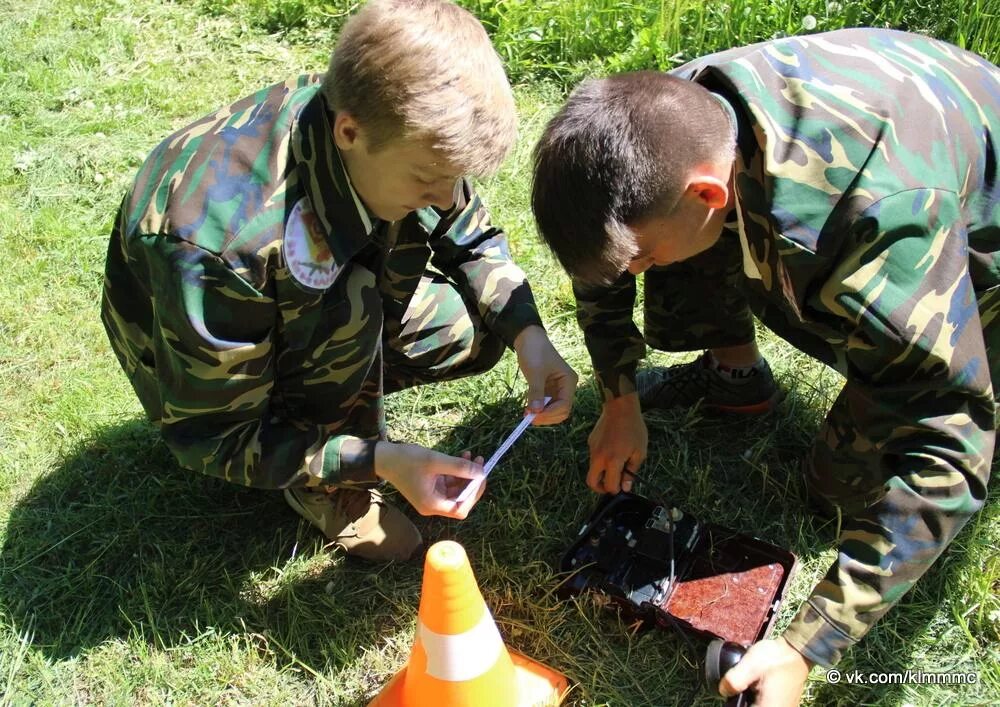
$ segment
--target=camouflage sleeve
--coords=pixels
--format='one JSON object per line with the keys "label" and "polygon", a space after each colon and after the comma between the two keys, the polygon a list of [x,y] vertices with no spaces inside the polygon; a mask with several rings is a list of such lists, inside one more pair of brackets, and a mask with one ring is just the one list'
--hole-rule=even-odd
{"label": "camouflage sleeve", "polygon": [[828,433],[840,439],[823,441],[840,446],[863,467],[855,470],[860,478],[873,480],[874,492],[863,511],[844,518],[837,559],[785,633],[786,639],[809,659],[829,667],[912,587],[984,502],[994,444],[994,401],[976,297],[968,270],[968,245],[959,200],[953,192],[916,188],[879,201],[863,213],[854,230],[854,246],[821,289],[822,305],[847,325],[848,384],[843,397],[850,425],[828,425]]}
{"label": "camouflage sleeve", "polygon": [[585,343],[593,365],[596,379],[605,400],[635,392],[636,366],[645,353],[645,341],[634,321],[633,313],[636,296],[636,278],[626,271],[613,285],[603,288],[590,288],[574,283],[574,291],[577,307],[577,320],[584,334]]}
{"label": "camouflage sleeve", "polygon": [[322,426],[286,416],[277,401],[274,376],[275,356],[272,333],[278,312],[273,297],[254,289],[215,254],[170,236],[132,236],[125,245],[116,228],[109,254],[102,314],[111,342],[147,413],[160,427],[166,444],[184,467],[244,485],[271,488],[374,480],[374,442],[349,436],[328,437]]}
{"label": "camouflage sleeve", "polygon": [[542,325],[530,286],[524,273],[512,260],[504,231],[492,225],[486,208],[467,180],[462,180],[454,207],[442,216],[431,236],[434,266],[450,277],[464,290],[471,294],[487,327],[498,334],[508,346],[512,347],[515,338],[528,325]]}

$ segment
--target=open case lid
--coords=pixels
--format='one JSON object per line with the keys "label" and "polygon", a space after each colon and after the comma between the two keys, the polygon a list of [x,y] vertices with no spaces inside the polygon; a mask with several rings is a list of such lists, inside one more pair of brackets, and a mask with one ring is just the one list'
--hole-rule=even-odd
{"label": "open case lid", "polygon": [[763,541],[714,525],[705,525],[692,552],[693,559],[683,576],[678,577],[673,591],[659,608],[686,628],[706,636],[748,645],[764,638],[769,634],[787,586],[797,564],[793,554]]}
{"label": "open case lid", "polygon": [[672,626],[709,639],[718,638],[746,645],[767,637],[798,562],[791,552],[752,537],[712,524],[703,523],[676,509],[667,509],[636,494],[623,493],[603,498],[562,559],[561,569],[570,574],[559,590],[564,597],[591,590],[611,597],[619,606],[664,628]]}

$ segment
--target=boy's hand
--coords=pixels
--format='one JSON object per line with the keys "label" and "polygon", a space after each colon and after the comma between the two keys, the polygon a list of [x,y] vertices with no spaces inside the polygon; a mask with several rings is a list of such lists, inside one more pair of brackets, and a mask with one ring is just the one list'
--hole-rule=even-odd
{"label": "boy's hand", "polygon": [[599,419],[588,439],[590,460],[587,483],[590,488],[599,493],[617,493],[621,490],[630,491],[634,479],[623,472],[623,468],[636,473],[646,457],[648,440],[647,429],[642,416],[637,393],[631,393],[606,401]]}
{"label": "boy's hand", "polygon": [[464,519],[481,497],[485,489],[485,482],[481,483],[477,492],[458,505],[455,501],[470,480],[483,478],[483,457],[477,457],[473,461],[470,452],[463,452],[462,457],[454,457],[414,444],[403,444],[380,441],[376,446],[375,457],[375,474],[393,485],[422,516],[435,515]]}
{"label": "boy's hand", "polygon": [[[547,425],[561,422],[569,417],[578,380],[578,376],[553,347],[544,329],[536,325],[525,327],[513,341],[519,367],[528,385],[526,413],[537,413],[533,425]],[[547,407],[543,401],[546,396],[552,397]]]}
{"label": "boy's hand", "polygon": [[801,697],[812,663],[782,638],[774,640],[764,640],[753,645],[738,664],[726,673],[720,682],[719,691],[724,697],[730,697],[752,687],[756,693],[755,705],[762,707],[793,707],[800,704]]}

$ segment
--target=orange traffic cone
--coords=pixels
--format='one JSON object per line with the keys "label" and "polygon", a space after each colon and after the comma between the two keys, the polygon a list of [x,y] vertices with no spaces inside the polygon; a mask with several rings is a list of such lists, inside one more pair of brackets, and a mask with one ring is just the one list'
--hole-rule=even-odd
{"label": "orange traffic cone", "polygon": [[463,546],[453,541],[442,541],[433,545],[427,552],[415,639],[408,664],[401,669],[368,707],[518,707],[559,705],[568,689],[567,678],[528,658],[507,649],[478,587]]}

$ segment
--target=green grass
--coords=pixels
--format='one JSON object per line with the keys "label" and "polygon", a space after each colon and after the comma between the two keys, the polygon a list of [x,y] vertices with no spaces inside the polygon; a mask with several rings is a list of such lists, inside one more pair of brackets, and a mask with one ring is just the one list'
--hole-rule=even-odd
{"label": "green grass", "polygon": [[[929,34],[977,52],[996,62],[1000,59],[1000,0],[769,0],[631,0],[457,0],[483,21],[515,82],[546,78],[568,87],[586,75],[642,68],[668,69],[693,58],[722,49],[783,36],[860,26],[881,26]],[[329,43],[357,0],[194,0],[209,14],[230,16],[264,31],[309,44]]]}
{"label": "green grass", "polygon": [[[107,345],[97,314],[103,259],[112,215],[141,158],[165,133],[268,82],[323,68],[344,3],[304,5],[293,0],[250,0],[235,3],[84,0],[76,3],[0,1],[0,249],[8,264],[0,284],[0,704],[360,704],[370,698],[405,659],[411,642],[422,568],[406,564],[378,568],[329,554],[277,495],[237,487],[180,470],[146,422]],[[466,547],[489,605],[508,644],[567,673],[573,683],[572,705],[714,704],[699,682],[701,654],[674,634],[636,632],[589,598],[563,604],[555,598],[557,560],[595,500],[583,483],[587,435],[599,409],[566,281],[534,236],[527,196],[530,145],[576,75],[672,58],[681,45],[687,54],[792,31],[818,3],[733,1],[727,15],[714,3],[661,8],[660,4],[537,2],[468,3],[481,13],[518,78],[523,139],[502,173],[482,187],[498,221],[508,227],[515,255],[529,273],[553,340],[584,377],[574,418],[560,428],[531,430],[503,462],[487,496],[466,522],[417,518],[426,538],[459,540]],[[835,375],[762,332],[763,345],[790,397],[779,414],[768,420],[733,422],[702,418],[696,412],[654,417],[647,471],[681,508],[792,549],[803,561],[778,628],[832,560],[835,529],[803,513],[795,469],[841,382]],[[1000,526],[994,481],[991,505],[974,519],[925,579],[844,661],[843,670],[974,670],[981,676],[977,687],[827,685],[819,670],[811,677],[805,704],[994,704],[1000,701]],[[483,378],[405,392],[389,399],[389,434],[445,450],[492,451],[517,418],[523,386],[510,356]],[[858,2],[857,10],[880,7],[882,22],[926,21],[916,28],[963,29],[966,43],[996,58],[996,4],[936,5]],[[702,43],[658,45],[671,27],[683,28]],[[542,42],[521,32],[539,21],[547,28]],[[641,20],[656,30],[643,39]],[[571,29],[588,20],[594,31]]]}

